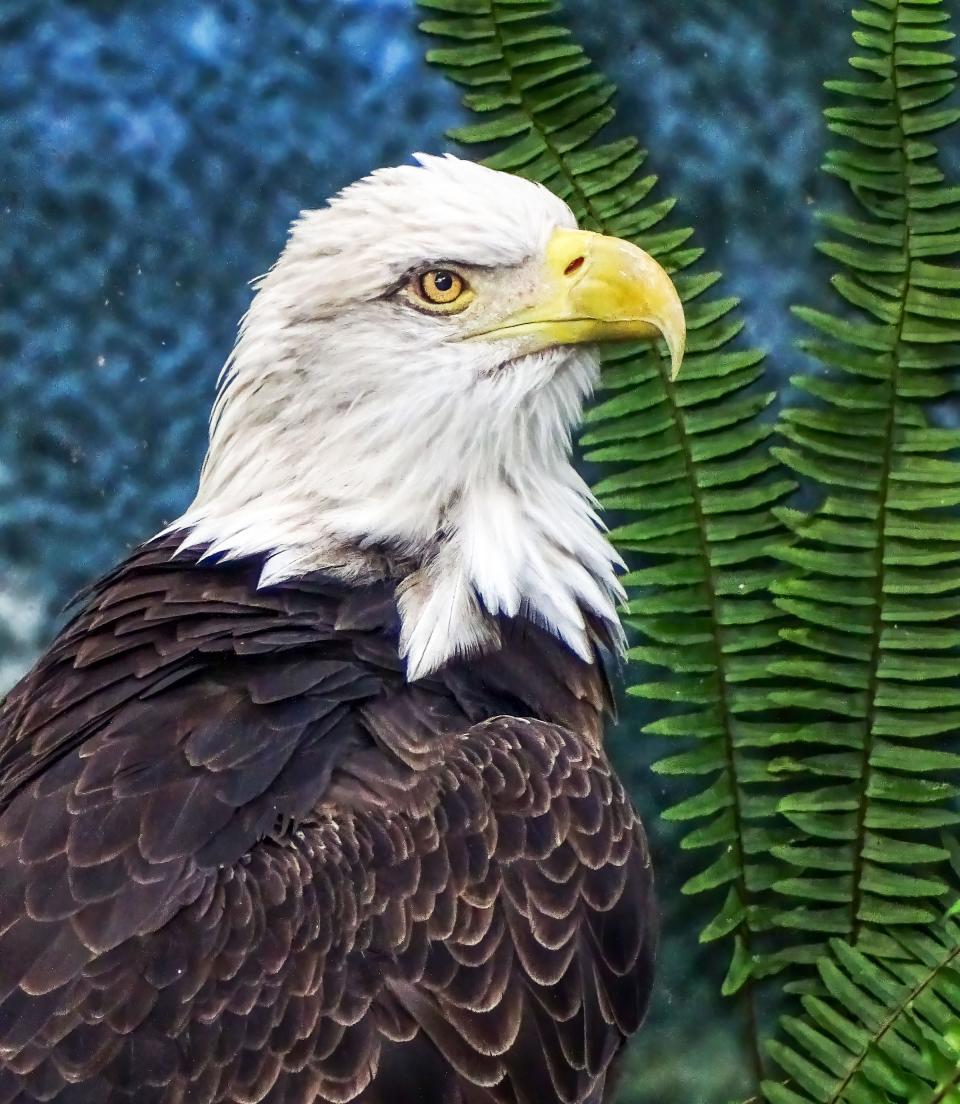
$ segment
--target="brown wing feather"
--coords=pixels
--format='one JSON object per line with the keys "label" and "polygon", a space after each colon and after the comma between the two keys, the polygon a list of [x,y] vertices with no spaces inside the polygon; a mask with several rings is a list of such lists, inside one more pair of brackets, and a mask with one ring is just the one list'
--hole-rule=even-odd
{"label": "brown wing feather", "polygon": [[0,729],[0,1102],[207,1102],[489,1104],[599,1104],[613,1056],[639,1024],[648,998],[655,936],[650,866],[641,828],[596,739],[605,692],[595,673],[531,627],[506,626],[507,651],[409,687],[402,679],[390,586],[353,590],[322,580],[260,593],[255,587],[256,565],[184,566],[151,546],[94,591],[86,609],[3,706]]}
{"label": "brown wing feather", "polygon": [[[656,938],[650,866],[643,834],[629,803],[602,756],[565,730],[536,722],[501,717],[472,729],[448,758],[444,770],[454,768],[458,787],[439,796],[442,814],[452,795],[474,787],[487,820],[468,820],[447,849],[463,846],[486,856],[459,890],[451,935],[441,931],[443,970],[405,979],[394,990],[402,1005],[463,1078],[487,1087],[490,1101],[530,1104],[553,1099],[574,1103],[597,1098],[613,1055],[640,1024],[649,992]],[[514,818],[524,826],[522,845],[500,848],[499,825]],[[585,832],[591,839],[588,868],[579,849]],[[604,889],[586,893],[585,874]]]}

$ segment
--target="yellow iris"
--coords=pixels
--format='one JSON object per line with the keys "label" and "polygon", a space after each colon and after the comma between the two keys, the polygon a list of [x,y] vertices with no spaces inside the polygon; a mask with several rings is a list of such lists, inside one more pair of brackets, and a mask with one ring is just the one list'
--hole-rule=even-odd
{"label": "yellow iris", "polygon": [[462,295],[466,287],[465,282],[461,276],[455,272],[443,269],[427,271],[419,277],[419,285],[418,289],[423,299],[432,304],[440,306],[445,306],[456,302]]}

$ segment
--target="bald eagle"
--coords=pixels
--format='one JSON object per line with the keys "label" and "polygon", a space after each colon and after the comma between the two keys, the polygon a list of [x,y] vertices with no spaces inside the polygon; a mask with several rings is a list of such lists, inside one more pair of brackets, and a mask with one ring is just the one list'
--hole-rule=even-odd
{"label": "bald eagle", "polygon": [[147,1104],[599,1104],[610,1099],[618,1055],[645,1015],[657,934],[650,862],[642,827],[602,748],[615,659],[622,649],[616,555],[604,537],[589,491],[571,464],[571,433],[599,373],[594,342],[664,336],[677,364],[685,343],[681,301],[660,265],[632,244],[578,229],[569,208],[541,186],[450,157],[419,157],[417,164],[377,171],[294,223],[285,251],[260,284],[220,381],[198,493],[186,513],[88,590],[67,627],[0,707],[0,1103]]}

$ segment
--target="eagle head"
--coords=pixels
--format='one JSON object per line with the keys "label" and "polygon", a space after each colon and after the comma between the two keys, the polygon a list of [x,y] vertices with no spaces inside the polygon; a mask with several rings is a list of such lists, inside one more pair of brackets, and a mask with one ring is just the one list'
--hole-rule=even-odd
{"label": "eagle head", "polygon": [[382,169],[343,190],[322,209],[302,212],[277,263],[262,278],[223,372],[211,422],[209,448],[195,501],[173,527],[185,531],[184,544],[220,557],[263,556],[261,586],[320,570],[361,582],[389,562],[397,575],[402,649],[411,679],[422,676],[455,656],[498,644],[498,618],[525,615],[545,625],[587,660],[594,654],[588,626],[591,618],[617,627],[618,557],[604,538],[590,493],[571,464],[571,434],[598,376],[595,342],[665,338],[675,373],[684,352],[685,324],[679,296],[659,263],[631,243],[579,229],[568,205],[540,185],[460,159],[419,155],[416,164]]}

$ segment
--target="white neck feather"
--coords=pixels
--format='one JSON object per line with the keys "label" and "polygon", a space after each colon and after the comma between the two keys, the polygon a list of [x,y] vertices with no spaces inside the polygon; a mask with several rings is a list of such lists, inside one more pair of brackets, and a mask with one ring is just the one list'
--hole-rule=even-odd
{"label": "white neck feather", "polygon": [[[542,354],[539,364],[505,369],[513,379],[478,379],[469,404],[441,392],[407,395],[401,378],[380,396],[314,408],[308,393],[292,394],[303,380],[293,364],[244,373],[251,351],[240,342],[215,411],[209,450],[196,499],[171,530],[187,530],[183,547],[205,546],[205,554],[230,558],[264,554],[263,586],[323,569],[357,582],[375,573],[376,556],[364,554],[388,547],[402,561],[416,565],[400,587],[401,643],[411,681],[434,670],[453,657],[497,645],[494,614],[524,614],[548,627],[586,661],[594,650],[583,612],[589,611],[620,633],[615,605],[623,594],[615,573],[620,561],[603,534],[589,490],[570,462],[570,433],[598,370],[591,354],[566,350]],[[532,374],[540,376],[540,386],[529,387]]]}

